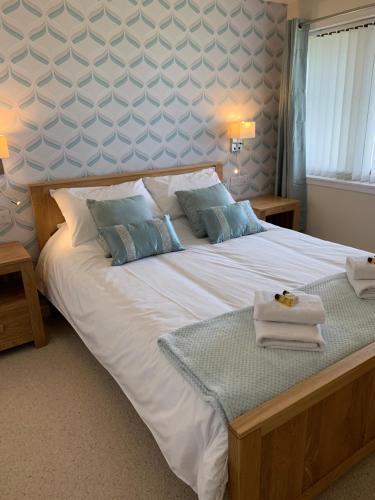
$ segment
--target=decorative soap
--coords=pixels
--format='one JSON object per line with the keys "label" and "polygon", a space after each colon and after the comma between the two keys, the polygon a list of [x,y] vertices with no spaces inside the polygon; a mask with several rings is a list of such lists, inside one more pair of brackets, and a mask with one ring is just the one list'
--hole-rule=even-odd
{"label": "decorative soap", "polygon": [[298,301],[298,297],[291,293],[287,291],[284,291],[282,295],[278,294],[275,295],[275,300],[289,307],[293,307]]}

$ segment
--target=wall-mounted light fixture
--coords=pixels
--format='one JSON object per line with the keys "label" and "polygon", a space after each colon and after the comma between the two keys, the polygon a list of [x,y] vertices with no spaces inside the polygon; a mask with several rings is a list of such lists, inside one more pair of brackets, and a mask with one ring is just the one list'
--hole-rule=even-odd
{"label": "wall-mounted light fixture", "polygon": [[9,152],[7,140],[5,136],[4,135],[0,135],[0,175],[4,175],[4,169],[2,159],[10,158],[9,157]]}
{"label": "wall-mounted light fixture", "polygon": [[[0,135],[0,180],[5,173],[3,164],[2,160],[10,157],[7,139],[4,135]],[[17,206],[21,206],[21,202],[20,200],[16,200],[10,199],[7,197],[9,201],[13,204]],[[2,191],[0,187],[0,189],[0,194]]]}
{"label": "wall-mounted light fixture", "polygon": [[236,153],[240,151],[243,147],[244,141],[246,139],[250,139],[255,137],[256,126],[256,122],[246,121],[242,121],[240,122],[234,122],[229,125],[230,149],[231,153]]}

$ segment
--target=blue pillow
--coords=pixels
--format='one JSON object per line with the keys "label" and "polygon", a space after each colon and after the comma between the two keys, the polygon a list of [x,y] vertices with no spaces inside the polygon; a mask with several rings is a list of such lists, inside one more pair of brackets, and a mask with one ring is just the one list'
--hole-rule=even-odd
{"label": "blue pillow", "polygon": [[225,206],[212,207],[200,211],[201,218],[206,230],[211,243],[220,243],[230,239],[262,232],[265,230],[255,214],[248,200]]}
{"label": "blue pillow", "polygon": [[201,210],[212,207],[228,205],[234,202],[230,194],[222,183],[217,184],[209,187],[186,191],[177,191],[175,193],[182,208],[189,221],[191,227],[196,237],[201,238],[206,236],[207,234],[201,218],[200,211]]}
{"label": "blue pillow", "polygon": [[154,219],[141,222],[137,224],[113,225],[115,226],[99,228],[99,233],[105,240],[108,246],[112,256],[112,266],[116,266],[120,265],[147,257],[177,251],[184,250],[177,235],[168,214],[161,219]]}
{"label": "blue pillow", "polygon": [[117,225],[134,224],[148,220],[153,218],[153,213],[145,197],[141,195],[135,195],[137,196],[127,197],[122,199],[108,200],[97,200],[87,199],[86,202],[95,223],[98,228]]}

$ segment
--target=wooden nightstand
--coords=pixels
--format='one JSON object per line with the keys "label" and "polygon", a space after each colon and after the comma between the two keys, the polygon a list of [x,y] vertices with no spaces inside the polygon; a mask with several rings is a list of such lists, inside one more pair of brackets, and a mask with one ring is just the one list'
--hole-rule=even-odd
{"label": "wooden nightstand", "polygon": [[267,195],[263,196],[255,197],[250,200],[255,213],[259,219],[290,229],[299,230],[300,228],[300,203],[298,200],[274,196],[272,195]]}
{"label": "wooden nightstand", "polygon": [[43,325],[33,266],[30,255],[19,242],[0,244],[0,274],[1,278],[0,285],[0,351],[14,346],[33,341],[36,347],[42,347],[47,343]]}

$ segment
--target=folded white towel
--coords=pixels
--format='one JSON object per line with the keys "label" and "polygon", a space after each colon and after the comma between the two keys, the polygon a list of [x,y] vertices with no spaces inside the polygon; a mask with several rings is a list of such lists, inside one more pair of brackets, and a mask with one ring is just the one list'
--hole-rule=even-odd
{"label": "folded white towel", "polygon": [[321,330],[319,325],[303,325],[287,323],[281,323],[255,320],[254,323],[256,335],[256,343],[258,347],[269,348],[284,349],[302,351],[324,351],[326,344],[321,334]]}
{"label": "folded white towel", "polygon": [[375,280],[370,280],[354,279],[352,270],[348,269],[347,274],[348,279],[358,297],[362,299],[375,299]]}
{"label": "folded white towel", "polygon": [[347,272],[352,272],[353,279],[360,280],[375,280],[375,264],[372,264],[367,261],[367,257],[347,257],[346,264],[346,268]]}
{"label": "folded white towel", "polygon": [[320,296],[306,294],[302,292],[292,292],[299,297],[296,305],[289,307],[275,300],[275,293],[263,291],[256,291],[254,303],[254,319],[264,321],[284,322],[313,325],[325,323],[325,310]]}

